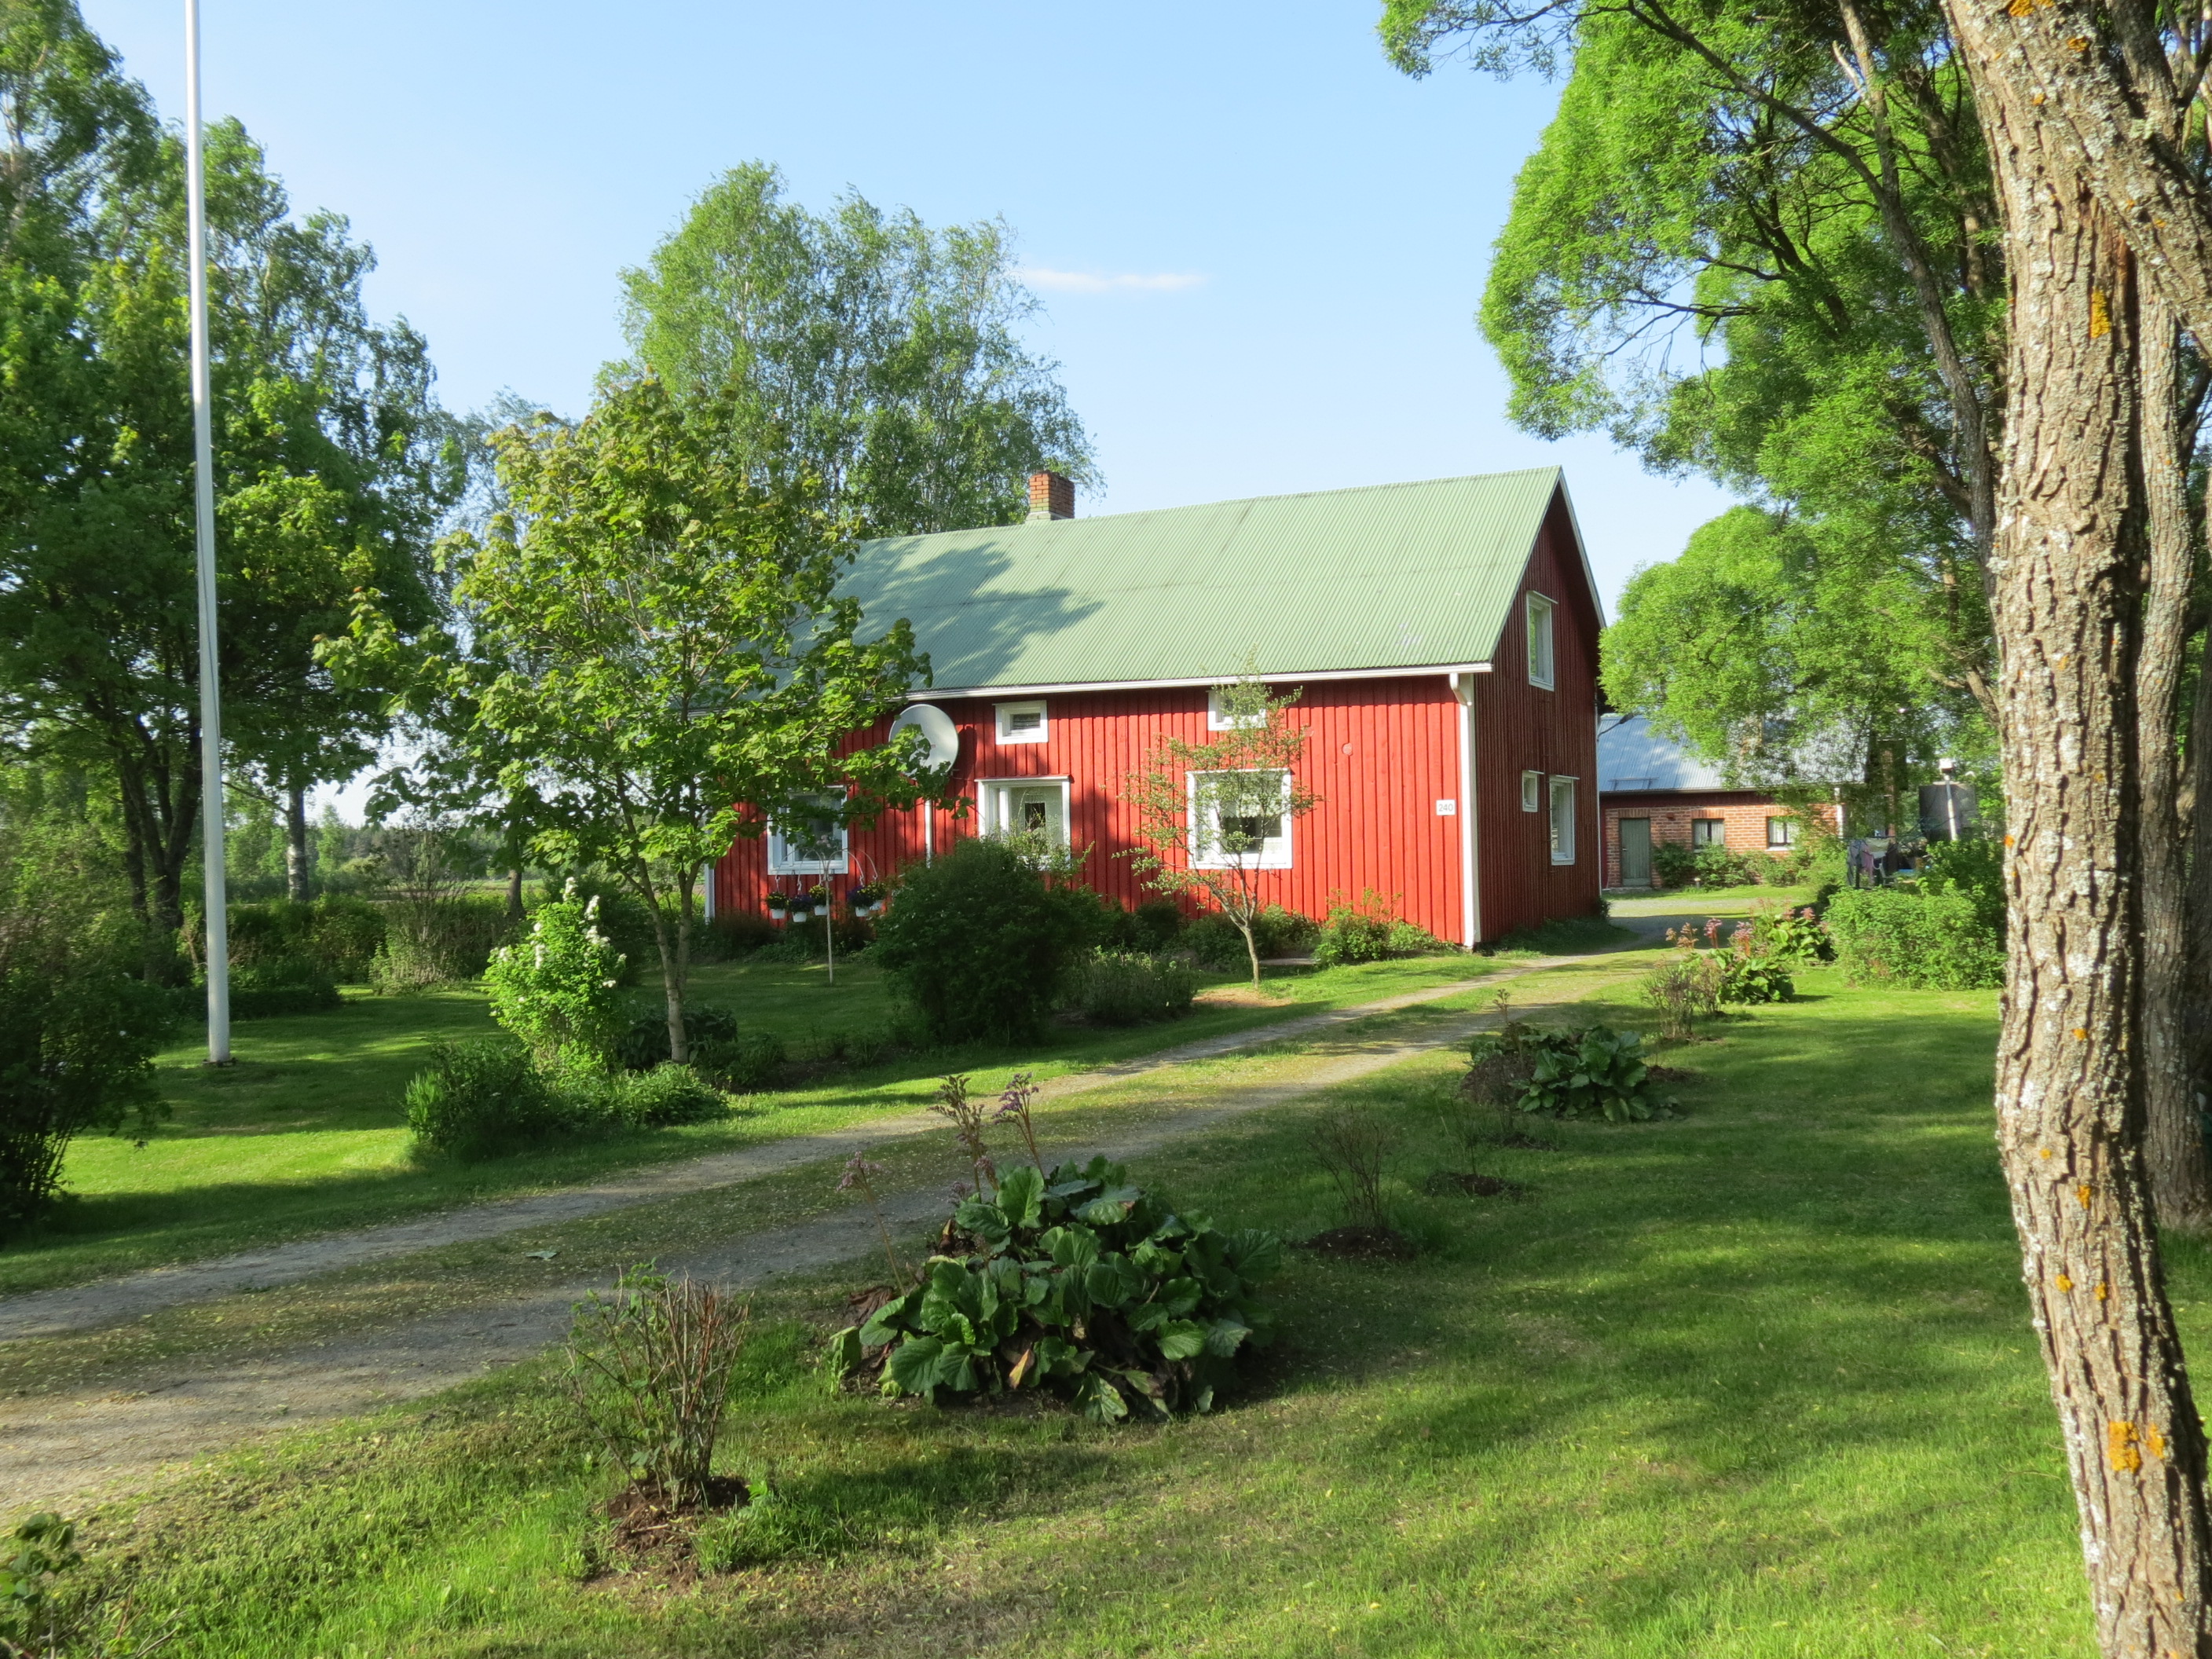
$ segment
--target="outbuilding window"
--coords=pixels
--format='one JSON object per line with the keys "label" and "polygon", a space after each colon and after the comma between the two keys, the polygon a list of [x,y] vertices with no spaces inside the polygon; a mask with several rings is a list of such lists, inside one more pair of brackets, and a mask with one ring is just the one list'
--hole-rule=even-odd
{"label": "outbuilding window", "polygon": [[1531,684],[1546,690],[1554,686],[1554,602],[1547,597],[1533,592],[1526,595],[1528,677]]}
{"label": "outbuilding window", "polygon": [[1551,861],[1555,865],[1571,865],[1577,862],[1576,779],[1554,775],[1550,781],[1549,799]]}
{"label": "outbuilding window", "polygon": [[767,838],[769,873],[772,876],[842,874],[848,872],[848,828],[836,814],[840,802],[831,796],[811,797],[798,811],[772,821]]}
{"label": "outbuilding window", "polygon": [[1282,770],[1251,769],[1188,773],[1190,853],[1194,867],[1204,869],[1243,868],[1286,869],[1291,866],[1291,776]]}
{"label": "outbuilding window", "polygon": [[1794,817],[1770,817],[1766,820],[1766,844],[1771,849],[1793,849],[1798,843],[1799,821]]}
{"label": "outbuilding window", "polygon": [[1046,704],[1041,701],[1000,703],[996,705],[996,740],[1002,744],[1047,742],[1048,729]]}
{"label": "outbuilding window", "polygon": [[1726,822],[1720,818],[1704,817],[1692,819],[1691,823],[1691,841],[1692,847],[1724,847],[1726,843]]}
{"label": "outbuilding window", "polygon": [[1524,770],[1521,775],[1522,784],[1522,811],[1533,813],[1541,811],[1543,803],[1542,775],[1540,771]]}
{"label": "outbuilding window", "polygon": [[977,787],[980,812],[985,834],[1005,836],[1041,837],[1047,846],[1065,848],[1069,841],[1069,780],[1063,778],[1027,779],[980,781]]}

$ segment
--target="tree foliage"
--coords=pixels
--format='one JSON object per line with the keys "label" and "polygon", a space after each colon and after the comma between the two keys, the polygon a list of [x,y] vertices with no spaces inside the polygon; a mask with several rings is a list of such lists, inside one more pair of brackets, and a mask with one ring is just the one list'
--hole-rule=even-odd
{"label": "tree foliage", "polygon": [[1025,475],[1046,466],[1084,483],[1095,478],[1088,441],[1054,374],[1057,366],[1025,351],[1016,333],[1037,305],[1014,275],[1007,228],[995,221],[933,230],[910,210],[887,212],[850,193],[823,216],[785,199],[778,171],[757,163],[732,170],[708,190],[644,267],[624,272],[627,329],[639,364],[660,376],[685,404],[707,409],[757,484],[807,477],[819,480],[825,507],[851,514],[866,534],[918,533],[1013,522],[1025,511]]}

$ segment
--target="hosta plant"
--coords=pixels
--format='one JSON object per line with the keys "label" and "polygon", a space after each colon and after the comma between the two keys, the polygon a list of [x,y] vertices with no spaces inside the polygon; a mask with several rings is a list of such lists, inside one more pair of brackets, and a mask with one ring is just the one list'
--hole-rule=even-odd
{"label": "hosta plant", "polygon": [[1018,1169],[959,1205],[921,1281],[833,1340],[833,1363],[848,1374],[878,1369],[885,1395],[969,1395],[1037,1388],[1066,1397],[1095,1421],[1113,1422],[1137,1411],[1160,1418],[1207,1410],[1242,1352],[1265,1342],[1270,1322],[1254,1290],[1280,1267],[1282,1245],[1276,1235],[1248,1230],[1229,1233],[1130,1182],[1125,1169],[1098,1158],[1085,1165]]}
{"label": "hosta plant", "polygon": [[1794,980],[1788,968],[1779,960],[1732,950],[1721,957],[1722,969],[1717,998],[1722,1004],[1746,1005],[1786,1001],[1795,997]]}
{"label": "hosta plant", "polygon": [[1606,1026],[1597,1025],[1579,1030],[1539,1034],[1534,1072],[1520,1102],[1522,1111],[1547,1113],[1559,1117],[1601,1115],[1611,1121],[1646,1121],[1671,1110],[1672,1103],[1658,1096],[1652,1086],[1639,1033],[1619,1033]]}

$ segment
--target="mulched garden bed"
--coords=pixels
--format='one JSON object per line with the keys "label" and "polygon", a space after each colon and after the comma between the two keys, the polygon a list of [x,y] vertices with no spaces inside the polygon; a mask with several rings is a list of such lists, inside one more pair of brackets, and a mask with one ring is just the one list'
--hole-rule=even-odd
{"label": "mulched garden bed", "polygon": [[1534,1189],[1526,1183],[1473,1172],[1435,1171],[1426,1180],[1424,1189],[1431,1195],[1440,1196],[1457,1193],[1470,1197],[1502,1197],[1517,1200],[1531,1196]]}
{"label": "mulched garden bed", "polygon": [[1349,1225],[1332,1229],[1294,1243],[1294,1248],[1310,1250],[1317,1255],[1341,1260],[1399,1261],[1411,1260],[1419,1253],[1413,1243],[1392,1229]]}

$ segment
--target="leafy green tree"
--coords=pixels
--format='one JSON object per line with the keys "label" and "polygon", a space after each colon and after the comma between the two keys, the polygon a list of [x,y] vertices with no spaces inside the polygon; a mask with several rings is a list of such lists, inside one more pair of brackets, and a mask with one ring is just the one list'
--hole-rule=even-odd
{"label": "leafy green tree", "polygon": [[779,479],[817,478],[829,511],[849,514],[866,534],[920,533],[1017,521],[1026,509],[1025,475],[1044,466],[1085,483],[1096,478],[1088,441],[1054,374],[1057,366],[1024,351],[1015,332],[1037,306],[1013,274],[1007,230],[995,221],[933,230],[909,210],[887,212],[852,194],[823,216],[785,199],[776,169],[757,163],[732,170],[706,191],[644,267],[625,271],[626,325],[638,364],[659,375],[688,406],[706,410],[761,486]]}
{"label": "leafy green tree", "polygon": [[1129,776],[1125,798],[1136,808],[1138,846],[1124,855],[1158,891],[1171,896],[1190,895],[1212,904],[1237,930],[1246,947],[1255,989],[1262,978],[1255,930],[1265,906],[1264,888],[1272,848],[1287,841],[1294,820],[1319,804],[1319,797],[1297,781],[1307,732],[1285,718],[1297,694],[1274,698],[1257,678],[1249,675],[1216,688],[1212,703],[1218,735],[1200,744],[1170,735],[1158,738],[1146,769]]}
{"label": "leafy green tree", "polygon": [[[12,7],[0,67],[0,103],[44,117],[45,160],[7,167],[12,233],[0,254],[0,372],[12,390],[0,430],[0,715],[50,750],[104,767],[115,777],[137,911],[160,934],[175,933],[200,804],[182,145],[156,136],[146,100],[65,3]],[[422,339],[404,325],[373,325],[361,298],[372,258],[334,215],[295,219],[261,153],[234,122],[209,131],[211,295],[222,689],[232,758],[289,793],[359,765],[382,717],[377,687],[338,685],[316,662],[316,638],[343,629],[360,589],[377,592],[402,630],[428,620],[424,572],[433,528],[452,488],[450,457]]]}
{"label": "leafy green tree", "polygon": [[[453,538],[454,601],[466,635],[443,636],[421,671],[436,698],[466,715],[445,720],[457,744],[476,746],[475,770],[511,797],[532,799],[537,853],[551,863],[603,866],[652,913],[674,1060],[689,1059],[682,1016],[702,872],[741,835],[759,835],[782,811],[865,821],[884,805],[910,805],[921,794],[918,738],[854,747],[848,740],[896,708],[926,665],[903,620],[863,643],[858,604],[835,592],[850,544],[804,489],[761,488],[653,376],[610,382],[585,420],[508,428],[495,440],[508,506],[483,531]],[[373,680],[402,654],[387,615],[368,610],[350,638],[326,653],[338,667],[364,662]]]}

